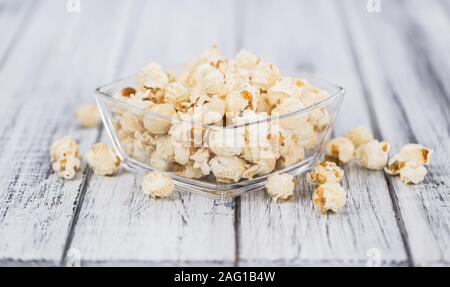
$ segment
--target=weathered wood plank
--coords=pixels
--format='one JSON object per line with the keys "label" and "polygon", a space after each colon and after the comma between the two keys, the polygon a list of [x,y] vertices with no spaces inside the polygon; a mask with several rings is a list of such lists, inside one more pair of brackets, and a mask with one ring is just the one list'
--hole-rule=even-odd
{"label": "weathered wood plank", "polygon": [[[150,199],[143,194],[140,188],[141,176],[124,171],[120,175],[107,178],[94,175],[90,181],[70,247],[79,249],[83,265],[114,264],[125,264],[162,265],[194,265],[198,264],[219,265],[233,265],[235,260],[234,224],[234,207],[232,203],[220,202],[176,190],[171,198],[162,200]],[[126,51],[122,55],[118,68],[120,76],[133,74],[148,61],[154,61],[169,65],[187,60],[214,43],[218,43],[226,53],[231,53],[235,49],[232,24],[233,2],[227,1],[175,1],[151,3],[143,1],[135,6],[131,24],[134,28],[130,36]],[[151,23],[145,15],[152,15]]]}
{"label": "weathered wood plank", "polygon": [[[0,262],[10,265],[23,264],[31,264],[58,265],[62,257],[74,214],[78,205],[86,174],[85,165],[74,180],[65,181],[52,174],[49,161],[49,149],[53,140],[65,134],[73,136],[79,143],[83,154],[98,135],[98,129],[87,130],[79,129],[73,121],[73,109],[83,101],[92,101],[92,92],[98,80],[109,80],[108,74],[101,75],[101,71],[109,67],[109,54],[117,49],[114,45],[117,35],[105,33],[110,30],[107,24],[99,24],[95,19],[103,11],[120,20],[121,9],[109,9],[93,4],[87,5],[81,14],[68,14],[64,5],[59,5],[52,1],[41,1],[33,10],[30,22],[17,40],[13,50],[5,61],[0,71],[0,85],[3,91],[0,99],[2,112],[0,147]],[[93,40],[101,40],[105,41],[93,45]],[[83,71],[75,76],[71,71]]]}
{"label": "weathered wood plank", "polygon": [[[346,3],[344,17],[352,38],[362,79],[367,85],[367,95],[370,99],[382,137],[391,142],[395,151],[408,142],[419,142],[433,149],[435,153],[425,183],[409,186],[402,184],[398,178],[388,178],[392,196],[398,201],[397,206],[403,229],[403,233],[410,250],[412,262],[416,265],[436,265],[449,264],[450,248],[450,215],[448,206],[450,201],[450,184],[448,176],[450,171],[449,154],[449,123],[448,86],[439,84],[440,80],[449,78],[448,59],[438,58],[443,52],[443,47],[449,47],[448,35],[450,31],[448,20],[434,0],[419,4],[420,0],[401,4],[395,1],[384,1],[382,12],[369,15],[360,12],[360,7]],[[432,26],[440,28],[431,33]]]}
{"label": "weathered wood plank", "polygon": [[[380,251],[382,265],[408,265],[408,260],[396,220],[392,204],[382,172],[369,172],[355,166],[345,167],[346,176],[343,183],[348,192],[348,204],[341,214],[320,215],[317,209],[312,206],[312,191],[301,176],[301,184],[294,201],[276,205],[262,192],[242,196],[241,207],[239,245],[241,264],[282,265],[307,265],[311,264],[330,265],[365,265],[369,258],[366,252],[373,247]],[[245,7],[246,21],[242,36],[243,46],[262,55],[283,67],[294,67],[312,72],[346,87],[347,93],[335,130],[335,134],[342,134],[350,127],[361,124],[370,126],[372,120],[368,112],[368,106],[353,61],[342,24],[334,4],[329,1],[279,1],[248,1]],[[246,13],[256,5],[260,8],[258,13]],[[257,24],[264,22],[263,27]]]}

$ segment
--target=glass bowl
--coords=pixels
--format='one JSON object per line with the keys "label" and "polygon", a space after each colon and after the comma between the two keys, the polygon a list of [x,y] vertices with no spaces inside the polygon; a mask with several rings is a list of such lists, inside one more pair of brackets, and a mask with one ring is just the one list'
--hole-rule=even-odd
{"label": "glass bowl", "polygon": [[[126,168],[134,172],[143,173],[157,169],[166,170],[168,175],[172,177],[176,185],[183,190],[219,199],[232,198],[247,192],[259,189],[263,187],[268,176],[274,172],[289,173],[295,176],[303,173],[310,169],[321,156],[327,139],[330,135],[345,92],[343,88],[308,75],[299,75],[313,86],[325,91],[326,97],[312,105],[308,107],[295,110],[277,117],[255,118],[238,123],[215,125],[206,125],[198,122],[165,116],[131,104],[113,95],[123,88],[135,86],[135,77],[130,77],[96,88],[95,97],[105,127],[117,152]],[[263,174],[250,178],[241,178],[236,182],[229,180],[220,181],[212,174],[198,178],[185,177],[173,166],[167,167],[167,161],[161,161],[159,155],[153,154],[156,149],[161,150],[172,149],[183,156],[183,150],[191,149],[195,150],[208,146],[214,151],[218,149],[212,148],[211,139],[217,139],[214,135],[220,134],[226,144],[217,145],[221,152],[232,152],[235,147],[246,145],[239,140],[242,132],[258,135],[260,130],[266,131],[271,130],[270,134],[279,134],[281,139],[276,140],[284,145],[286,140],[278,129],[284,130],[285,127],[294,131],[301,145],[292,147],[292,154],[301,156],[287,156],[276,161],[276,169],[268,174]],[[160,139],[166,137],[169,130],[175,130],[175,127],[184,127],[179,134],[189,134],[189,141],[184,141],[182,146],[166,139],[154,145],[151,138],[144,136],[158,134]],[[313,133],[310,125],[304,125],[305,121],[319,120],[313,116],[322,115],[326,120],[319,125],[313,125]],[[236,164],[235,161],[223,161],[219,163],[224,166]],[[139,134],[133,133],[136,129],[140,130]],[[286,145],[277,149],[290,148]]]}

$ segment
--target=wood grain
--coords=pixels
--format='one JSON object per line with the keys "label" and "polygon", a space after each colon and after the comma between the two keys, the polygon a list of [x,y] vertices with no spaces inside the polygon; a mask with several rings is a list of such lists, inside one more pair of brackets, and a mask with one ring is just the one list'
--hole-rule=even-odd
{"label": "wood grain", "polygon": [[[283,264],[288,265],[295,264],[356,265],[365,265],[368,259],[366,252],[371,248],[378,248],[384,265],[407,264],[407,258],[395,217],[392,204],[382,172],[367,172],[355,166],[346,167],[344,185],[348,192],[348,203],[342,213],[323,216],[312,205],[312,188],[304,183],[304,178],[300,176],[301,185],[294,201],[278,205],[271,202],[263,192],[242,196],[240,224],[240,258],[243,264]],[[289,1],[266,1],[260,8],[260,13],[250,15],[246,23],[243,46],[267,57],[282,67],[287,66],[305,69],[332,80],[348,89],[339,119],[336,125],[335,134],[342,135],[348,128],[358,125],[370,125],[371,120],[367,112],[367,105],[345,36],[345,31],[335,7],[326,1],[302,1],[294,5]],[[256,5],[256,1],[248,3],[247,10]],[[264,29],[256,24],[265,22]]]}
{"label": "wood grain", "polygon": [[[140,186],[141,177],[124,171],[120,176],[109,178],[93,176],[89,184],[70,247],[80,250],[84,265],[97,264],[112,262],[141,262],[145,265],[194,265],[198,264],[217,265],[233,265],[235,260],[234,223],[234,207],[233,203],[216,201],[177,190],[171,199],[160,200],[150,199],[142,193]],[[177,9],[172,9],[175,3],[156,3],[143,2],[136,5],[132,13],[136,13],[136,17],[130,18],[130,26],[134,27],[129,36],[131,40],[126,51],[121,56],[120,70],[127,74],[132,74],[148,61],[156,61],[168,65],[185,60],[199,53],[213,43],[220,43],[224,52],[229,53],[234,50],[233,27],[232,23],[233,2],[211,1],[207,3],[200,1],[175,1]],[[145,15],[152,14],[155,25],[148,25]],[[203,35],[197,42],[190,38],[196,34]],[[186,8],[192,12],[190,16],[185,13]]]}
{"label": "wood grain", "polygon": [[[450,192],[448,174],[450,170],[448,144],[449,146],[448,90],[437,82],[442,71],[448,71],[447,61],[432,62],[433,53],[439,53],[440,47],[435,51],[430,40],[424,36],[424,31],[438,21],[448,21],[436,2],[421,7],[420,16],[415,11],[409,10],[409,16],[404,13],[412,2],[402,5],[395,2],[386,2],[382,13],[365,17],[354,5],[345,5],[345,18],[350,29],[362,78],[367,88],[366,95],[370,100],[382,137],[392,143],[394,153],[403,145],[410,142],[419,142],[433,149],[435,153],[428,175],[424,183],[417,185],[403,185],[398,178],[387,177],[392,196],[403,228],[402,232],[410,251],[412,263],[416,265],[435,265],[448,264],[449,256],[450,217],[448,206]],[[450,30],[449,25],[439,25],[440,29],[445,29],[447,35]],[[411,22],[411,16],[423,19],[419,22]],[[448,40],[438,39],[444,43],[448,46]],[[389,42],[389,48],[384,47]],[[419,2],[415,1],[415,8]]]}
{"label": "wood grain", "polygon": [[[62,257],[73,217],[78,206],[86,176],[84,165],[74,180],[69,181],[63,180],[52,174],[49,159],[49,149],[52,142],[60,136],[68,134],[77,140],[83,154],[98,135],[98,129],[89,130],[79,129],[73,119],[74,109],[83,102],[92,101],[92,91],[99,81],[108,79],[108,72],[104,75],[99,75],[102,70],[109,71],[110,52],[105,54],[103,50],[115,51],[104,44],[93,45],[90,41],[102,39],[114,44],[115,34],[110,34],[106,37],[98,37],[109,26],[96,23],[95,15],[101,11],[101,7],[93,5],[84,13],[73,15],[67,13],[64,5],[59,5],[52,1],[43,1],[33,7],[27,26],[22,29],[20,37],[13,43],[12,51],[4,61],[0,71],[1,86],[4,94],[1,99],[2,116],[6,116],[0,125],[1,134],[0,147],[0,260],[12,265],[22,262],[31,262],[58,265]],[[84,71],[73,76],[72,71]],[[89,30],[95,24],[97,29]],[[120,9],[114,11],[119,15]],[[105,11],[113,13],[114,9]],[[104,57],[99,57],[103,53]]]}

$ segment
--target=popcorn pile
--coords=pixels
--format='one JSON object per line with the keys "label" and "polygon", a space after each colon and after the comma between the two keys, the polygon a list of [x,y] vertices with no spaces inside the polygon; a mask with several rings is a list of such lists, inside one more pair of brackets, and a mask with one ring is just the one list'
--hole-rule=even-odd
{"label": "popcorn pile", "polygon": [[[281,76],[278,68],[243,49],[232,59],[225,58],[215,45],[188,64],[181,74],[176,76],[154,63],[147,64],[136,76],[136,87],[126,87],[117,92],[113,97],[130,105],[151,112],[154,116],[144,115],[122,107],[114,107],[114,125],[117,136],[126,153],[135,159],[157,169],[143,176],[142,189],[149,196],[159,198],[170,196],[174,188],[174,182],[165,172],[170,171],[180,176],[197,179],[206,177],[213,173],[216,182],[231,183],[273,173],[266,179],[266,190],[275,202],[288,200],[294,195],[295,181],[292,175],[275,171],[297,164],[304,159],[307,152],[318,148],[319,138],[326,132],[330,122],[330,116],[325,108],[316,108],[300,115],[282,116],[319,103],[328,97],[327,92],[311,86],[305,79]],[[315,186],[312,202],[320,208],[321,213],[337,212],[345,206],[347,195],[340,183],[345,174],[340,165],[355,161],[365,168],[372,170],[382,170],[391,175],[400,175],[400,179],[407,184],[417,184],[424,180],[427,171],[425,167],[430,162],[431,150],[418,144],[407,144],[393,157],[389,158],[390,145],[386,142],[376,140],[370,130],[364,127],[351,128],[344,136],[332,139],[325,146],[326,152],[325,161],[319,162],[306,176],[307,181]],[[66,136],[53,143],[50,154],[53,170],[60,176],[67,179],[73,178],[80,167],[81,156],[76,142]],[[96,175],[114,176],[122,161],[113,149],[102,143],[95,143],[87,155],[87,162]],[[80,126],[90,128],[97,126],[101,120],[96,105],[84,105],[74,115]]]}
{"label": "popcorn pile", "polygon": [[296,164],[304,159],[307,151],[317,147],[319,138],[326,130],[331,120],[326,108],[317,108],[310,112],[279,119],[284,115],[313,105],[329,97],[326,92],[310,85],[305,79],[290,77],[283,77],[276,66],[263,61],[255,55],[243,49],[232,59],[227,59],[214,45],[189,63],[179,75],[174,75],[155,63],[149,63],[137,74],[135,87],[126,87],[117,92],[113,97],[135,107],[151,112],[156,116],[145,115],[119,106],[114,108],[114,124],[116,133],[126,153],[135,159],[161,171],[170,171],[180,176],[199,179],[213,174],[216,181],[222,183],[231,183],[264,175]]}

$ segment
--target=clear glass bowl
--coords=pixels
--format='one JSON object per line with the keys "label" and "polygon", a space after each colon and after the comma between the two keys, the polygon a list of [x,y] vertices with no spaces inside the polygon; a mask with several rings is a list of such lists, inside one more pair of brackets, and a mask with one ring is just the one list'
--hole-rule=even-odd
{"label": "clear glass bowl", "polygon": [[[104,124],[113,144],[125,167],[134,172],[141,173],[154,170],[158,160],[151,160],[151,147],[143,151],[136,152],[136,143],[145,144],[146,139],[141,138],[139,142],[135,140],[133,144],[129,141],[129,136],[123,136],[128,124],[132,125],[131,132],[137,127],[145,132],[148,128],[153,132],[165,134],[173,125],[186,125],[202,131],[200,134],[201,142],[194,141],[197,148],[208,144],[206,139],[210,134],[220,130],[225,131],[225,135],[238,135],[242,129],[250,129],[264,127],[282,127],[287,126],[291,129],[295,129],[300,136],[303,148],[303,157],[297,162],[292,162],[288,165],[277,162],[277,168],[272,172],[286,172],[295,176],[306,172],[321,156],[324,150],[325,142],[330,135],[345,92],[343,88],[308,75],[299,75],[313,86],[325,91],[327,95],[323,100],[309,107],[293,111],[275,118],[270,116],[266,119],[247,122],[243,124],[226,126],[208,125],[172,118],[137,107],[115,97],[114,94],[123,88],[135,86],[135,77],[131,77],[102,86],[96,89],[95,96]],[[241,179],[237,182],[217,182],[213,174],[198,179],[181,176],[177,173],[170,170],[166,172],[174,179],[175,185],[186,191],[221,199],[236,197],[246,192],[263,188],[266,179],[271,173],[248,179]],[[313,114],[325,114],[329,119],[320,127],[314,126],[314,133],[304,129],[302,123]],[[166,147],[178,149],[171,142],[167,142]],[[127,118],[126,124],[122,122],[123,118]],[[164,145],[159,147],[165,149]]]}

